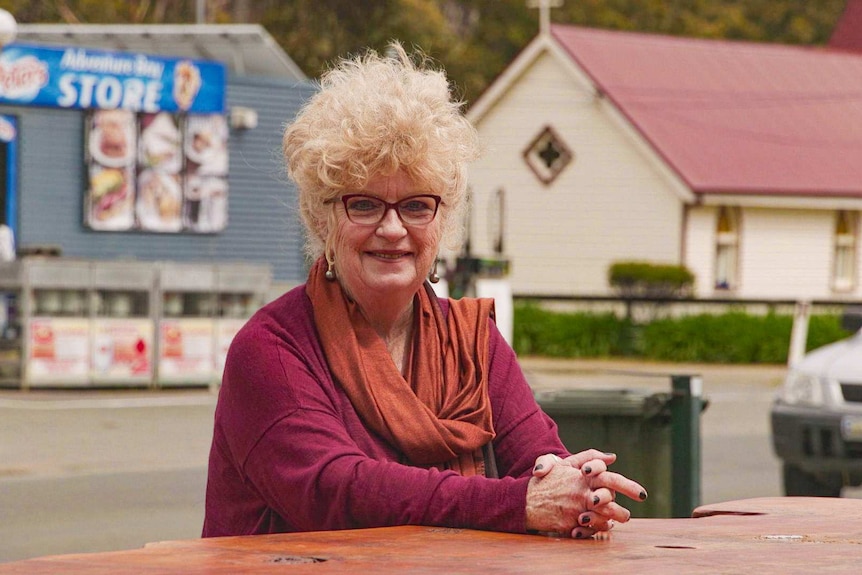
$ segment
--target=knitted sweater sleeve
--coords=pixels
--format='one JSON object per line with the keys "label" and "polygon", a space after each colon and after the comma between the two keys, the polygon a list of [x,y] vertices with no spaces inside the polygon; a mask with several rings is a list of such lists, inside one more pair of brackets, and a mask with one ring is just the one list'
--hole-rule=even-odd
{"label": "knitted sweater sleeve", "polygon": [[208,483],[206,535],[323,530],[414,524],[524,532],[527,484],[535,457],[547,452],[565,454],[552,422],[539,410],[512,351],[492,325],[489,384],[496,433],[494,444],[500,478],[463,477],[453,472],[403,465],[401,456],[360,422],[345,395],[328,379],[320,350],[296,345],[295,339],[247,329],[234,340],[219,401]]}

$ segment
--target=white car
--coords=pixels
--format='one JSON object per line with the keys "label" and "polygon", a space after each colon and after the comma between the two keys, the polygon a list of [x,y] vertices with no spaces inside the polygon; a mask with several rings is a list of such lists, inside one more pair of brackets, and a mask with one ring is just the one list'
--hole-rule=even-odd
{"label": "white car", "polygon": [[776,454],[782,461],[785,495],[814,496],[840,496],[842,487],[862,485],[862,329],[862,308],[850,308],[843,314],[842,324],[845,329],[857,332],[852,337],[819,348],[810,352],[790,368],[783,386],[779,391],[771,408],[771,421],[773,445]]}

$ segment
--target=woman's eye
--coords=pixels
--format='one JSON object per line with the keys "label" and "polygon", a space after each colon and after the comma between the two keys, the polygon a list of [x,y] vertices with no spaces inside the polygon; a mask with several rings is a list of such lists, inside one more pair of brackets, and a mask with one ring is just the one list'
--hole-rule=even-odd
{"label": "woman's eye", "polygon": [[428,203],[420,200],[411,200],[401,205],[401,210],[409,212],[420,212],[430,210],[431,208]]}
{"label": "woman's eye", "polygon": [[353,211],[371,211],[375,210],[379,208],[379,204],[371,200],[365,199],[361,199],[353,202],[349,204],[349,209]]}

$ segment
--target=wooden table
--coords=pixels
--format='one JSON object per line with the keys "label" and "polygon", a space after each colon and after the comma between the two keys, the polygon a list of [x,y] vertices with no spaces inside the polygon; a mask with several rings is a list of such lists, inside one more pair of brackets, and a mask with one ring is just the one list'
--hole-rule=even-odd
{"label": "wooden table", "polygon": [[288,574],[490,574],[548,574],[619,573],[650,574],[729,573],[784,574],[862,573],[862,500],[813,498],[768,498],[737,501],[699,507],[689,519],[633,519],[602,539],[579,540],[456,529],[411,526],[372,529],[158,542],[130,551],[52,556],[0,564],[0,574],[215,574],[283,573]]}

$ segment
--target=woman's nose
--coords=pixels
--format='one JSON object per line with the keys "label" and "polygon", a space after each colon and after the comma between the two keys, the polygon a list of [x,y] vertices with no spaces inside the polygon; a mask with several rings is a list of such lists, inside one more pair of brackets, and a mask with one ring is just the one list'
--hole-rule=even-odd
{"label": "woman's nose", "polygon": [[379,235],[392,236],[397,236],[399,237],[406,234],[406,229],[398,214],[396,209],[390,207],[386,212],[377,227],[377,232]]}

